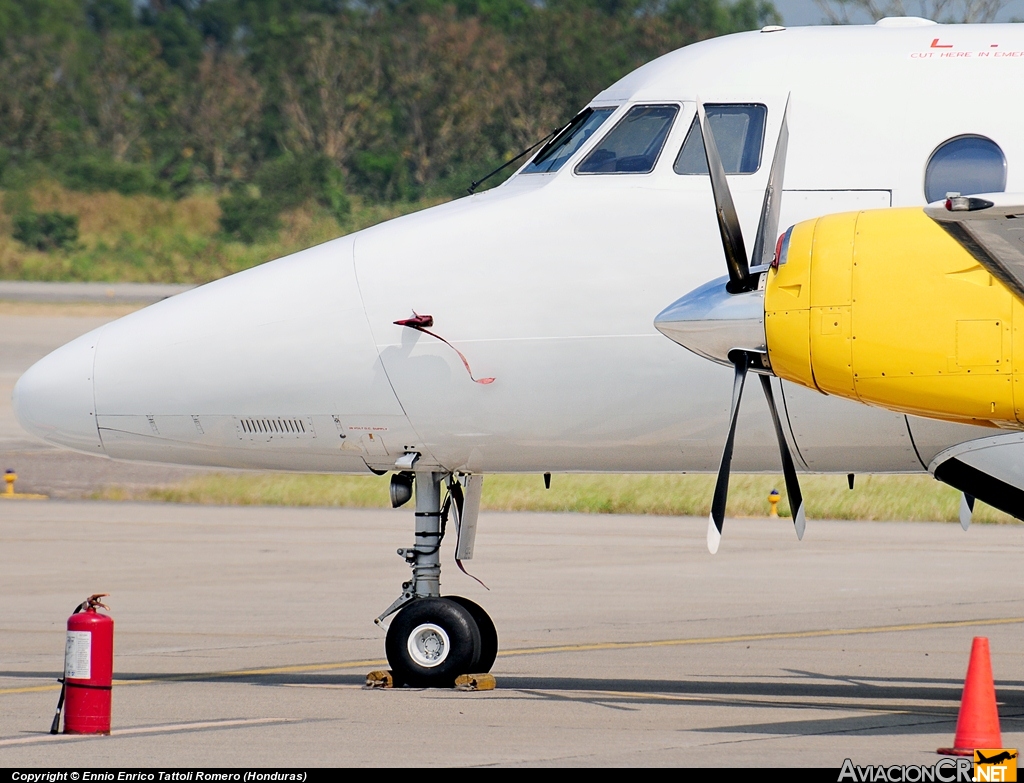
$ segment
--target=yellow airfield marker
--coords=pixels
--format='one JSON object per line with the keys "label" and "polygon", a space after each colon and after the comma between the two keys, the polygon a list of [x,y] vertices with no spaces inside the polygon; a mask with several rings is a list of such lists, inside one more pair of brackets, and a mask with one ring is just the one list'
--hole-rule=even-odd
{"label": "yellow airfield marker", "polygon": [[13,470],[9,469],[5,471],[5,480],[6,484],[5,491],[0,494],[0,499],[27,500],[37,500],[48,499],[48,495],[25,493],[16,493],[14,485],[17,478],[17,474]]}

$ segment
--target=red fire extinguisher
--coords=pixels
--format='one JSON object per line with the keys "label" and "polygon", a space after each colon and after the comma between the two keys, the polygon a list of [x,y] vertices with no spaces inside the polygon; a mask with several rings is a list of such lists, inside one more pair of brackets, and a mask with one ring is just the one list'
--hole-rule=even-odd
{"label": "red fire extinguisher", "polygon": [[111,727],[111,701],[113,658],[113,634],[114,622],[110,616],[98,612],[97,608],[109,609],[99,600],[108,594],[94,594],[76,608],[67,622],[67,631],[63,685],[50,733],[55,735],[58,731],[62,707],[64,708],[64,732],[70,734],[109,734]]}

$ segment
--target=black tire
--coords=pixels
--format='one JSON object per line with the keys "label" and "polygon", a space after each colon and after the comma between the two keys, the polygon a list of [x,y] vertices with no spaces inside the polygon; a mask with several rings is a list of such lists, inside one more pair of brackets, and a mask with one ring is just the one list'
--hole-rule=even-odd
{"label": "black tire", "polygon": [[[388,661],[397,680],[401,683],[417,687],[453,687],[456,676],[472,672],[473,665],[480,660],[481,644],[480,631],[470,611],[455,601],[444,598],[424,598],[415,600],[401,609],[388,629],[385,647]],[[435,663],[426,663],[427,659],[435,652],[441,659]],[[449,640],[447,646],[438,630]],[[417,643],[413,636],[418,636],[421,643]]]}
{"label": "black tire", "polygon": [[479,628],[481,640],[481,648],[480,657],[472,671],[468,672],[474,674],[489,672],[493,665],[499,648],[498,637],[494,623],[484,609],[470,599],[459,596],[447,596],[448,600],[458,603],[469,612]]}

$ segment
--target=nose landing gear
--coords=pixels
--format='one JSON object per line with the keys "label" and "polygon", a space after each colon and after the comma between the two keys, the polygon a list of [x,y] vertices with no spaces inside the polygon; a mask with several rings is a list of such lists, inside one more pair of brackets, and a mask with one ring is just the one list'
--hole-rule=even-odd
{"label": "nose landing gear", "polygon": [[444,473],[416,473],[415,546],[398,550],[413,569],[412,579],[404,583],[402,595],[374,621],[378,624],[391,613],[398,612],[387,631],[385,646],[387,658],[396,681],[416,687],[451,687],[460,674],[480,674],[488,672],[493,664],[498,650],[497,634],[493,621],[477,603],[459,596],[440,597],[440,546],[444,533],[440,497],[440,488]]}

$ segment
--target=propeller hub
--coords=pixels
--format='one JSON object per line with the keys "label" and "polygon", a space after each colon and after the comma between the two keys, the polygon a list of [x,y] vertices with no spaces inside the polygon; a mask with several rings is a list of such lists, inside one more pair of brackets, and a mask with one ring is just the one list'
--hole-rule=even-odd
{"label": "propeller hub", "polygon": [[668,338],[699,355],[725,366],[733,366],[730,354],[736,351],[767,354],[764,324],[764,290],[755,290],[737,294],[730,294],[727,289],[728,277],[721,277],[690,292],[666,308],[654,320],[655,327]]}

